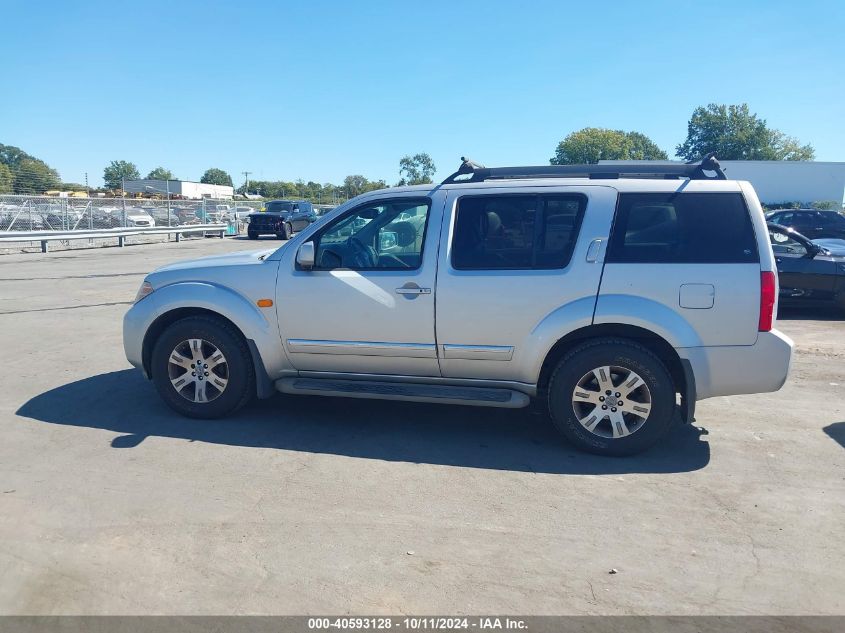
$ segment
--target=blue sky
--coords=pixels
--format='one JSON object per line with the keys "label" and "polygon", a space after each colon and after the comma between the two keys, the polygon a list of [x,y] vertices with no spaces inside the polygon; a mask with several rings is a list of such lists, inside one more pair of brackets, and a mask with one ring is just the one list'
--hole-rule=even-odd
{"label": "blue sky", "polygon": [[55,166],[66,181],[100,183],[103,169],[112,158],[134,161],[144,173],[161,164],[183,179],[198,179],[208,166],[222,167],[240,182],[245,169],[256,179],[338,182],[352,172],[396,183],[400,156],[423,151],[432,155],[441,178],[455,169],[462,154],[489,165],[545,164],[564,135],[588,125],[642,131],[672,155],[694,107],[708,103],[746,103],[772,126],[815,146],[817,160],[845,161],[845,1],[764,1],[510,2],[462,0],[430,2],[218,0],[127,3],[110,1],[0,0],[2,79],[0,105],[0,143],[16,145]]}

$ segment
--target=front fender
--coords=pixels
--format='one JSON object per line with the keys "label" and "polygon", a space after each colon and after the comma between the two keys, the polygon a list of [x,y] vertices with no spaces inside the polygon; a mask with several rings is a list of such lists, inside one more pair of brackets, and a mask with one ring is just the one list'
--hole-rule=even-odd
{"label": "front fender", "polygon": [[275,379],[288,364],[279,337],[275,310],[269,311],[262,310],[244,296],[227,287],[211,283],[193,281],[172,283],[159,288],[133,306],[124,316],[124,346],[127,358],[136,367],[144,369],[143,355],[145,339],[150,329],[157,320],[175,310],[186,309],[197,309],[221,315],[230,321],[239,329],[246,339],[254,341],[256,350],[260,350],[261,361],[268,376]]}

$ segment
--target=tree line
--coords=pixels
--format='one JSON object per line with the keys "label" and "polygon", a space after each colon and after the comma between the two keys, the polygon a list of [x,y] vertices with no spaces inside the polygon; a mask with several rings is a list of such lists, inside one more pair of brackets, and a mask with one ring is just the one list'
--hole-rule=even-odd
{"label": "tree line", "polygon": [[[766,121],[750,111],[748,104],[728,105],[712,103],[695,109],[689,121],[686,140],[675,147],[675,156],[685,160],[695,160],[713,151],[720,160],[785,160],[806,161],[813,160],[815,156],[813,147],[768,126]],[[555,154],[550,160],[550,164],[585,164],[596,163],[600,160],[668,160],[668,154],[645,135],[635,132],[588,127],[570,134],[558,144]]]}
{"label": "tree line", "polygon": [[[688,123],[686,140],[675,147],[675,156],[685,160],[694,160],[714,151],[720,160],[814,160],[814,147],[769,126],[766,120],[751,112],[747,104],[729,105],[712,103],[695,109]],[[571,164],[596,163],[602,160],[667,160],[669,154],[640,132],[588,127],[571,133],[558,143],[550,164]],[[63,182],[55,169],[19,148],[0,144],[0,193],[40,194],[50,190],[86,190],[88,186]],[[266,198],[298,197],[316,202],[334,203],[369,191],[390,186],[383,180],[369,180],[364,175],[348,175],[341,184],[294,181],[252,181],[237,188],[236,193],[258,195]],[[431,183],[436,169],[432,158],[424,152],[402,157],[399,162],[399,185]],[[124,181],[141,179],[141,173],[134,163],[123,160],[114,160],[103,170],[103,179],[107,190],[120,191]],[[233,178],[223,169],[213,167],[206,170],[200,179],[202,183],[233,186]],[[148,172],[146,179],[179,180],[172,171],[160,166]]]}

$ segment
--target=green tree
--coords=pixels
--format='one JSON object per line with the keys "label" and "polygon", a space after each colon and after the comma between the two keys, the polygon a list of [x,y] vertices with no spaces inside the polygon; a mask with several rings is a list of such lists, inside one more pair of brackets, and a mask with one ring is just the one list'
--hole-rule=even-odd
{"label": "green tree", "polygon": [[370,191],[386,188],[387,186],[384,180],[370,181],[362,175],[351,175],[344,178],[343,191],[347,197],[351,198]]}
{"label": "green tree", "polygon": [[208,168],[203,175],[200,180],[201,183],[228,186],[233,186],[233,182],[231,176],[223,170],[218,168]]}
{"label": "green tree", "polygon": [[570,134],[559,143],[556,149],[555,156],[550,159],[550,163],[554,165],[581,164],[594,164],[602,160],[666,160],[668,155],[646,136],[638,132],[627,132],[602,128],[584,128]]}
{"label": "green tree", "polygon": [[412,156],[406,155],[399,161],[401,179],[398,184],[400,186],[405,185],[430,184],[433,182],[432,178],[436,170],[435,164],[431,158],[427,153],[418,153]]}
{"label": "green tree", "polygon": [[61,182],[57,171],[41,160],[36,158],[17,147],[0,144],[0,165],[4,165],[7,170],[3,170],[4,177],[0,177],[0,183],[4,180],[6,171],[10,172],[12,177],[11,190],[15,193],[42,193],[47,190],[59,188]]}
{"label": "green tree", "polygon": [[13,172],[23,159],[35,159],[35,158],[17,147],[0,144],[0,163],[5,164]]}
{"label": "green tree", "polygon": [[119,161],[111,161],[110,165],[104,169],[103,178],[106,188],[114,190],[121,189],[123,180],[137,180],[141,178],[136,164],[121,160]]}
{"label": "green tree", "polygon": [[177,179],[170,170],[159,166],[149,172],[146,179],[153,180],[177,180]]}
{"label": "green tree", "polygon": [[12,171],[14,176],[14,183],[13,188],[15,193],[24,194],[41,194],[48,190],[59,189],[61,182],[58,172],[39,159],[23,158]]}
{"label": "green tree", "polygon": [[6,164],[0,163],[0,193],[9,193],[13,191],[13,187],[14,177],[12,172]]}
{"label": "green tree", "polygon": [[802,145],[797,139],[788,136],[778,130],[769,128],[765,120],[758,117],[756,113],[751,113],[748,104],[730,105],[710,103],[705,107],[699,107],[694,110],[688,124],[688,132],[686,140],[675,149],[679,157],[689,160],[694,160],[714,151],[718,158],[724,160],[813,160],[815,151],[810,144]]}

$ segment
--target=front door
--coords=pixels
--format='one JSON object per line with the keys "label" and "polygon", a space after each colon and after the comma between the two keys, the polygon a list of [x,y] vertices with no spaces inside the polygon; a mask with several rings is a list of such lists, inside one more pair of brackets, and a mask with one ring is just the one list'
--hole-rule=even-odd
{"label": "front door", "polygon": [[315,246],[315,264],[312,270],[302,270],[296,265],[294,248],[283,258],[278,276],[276,302],[283,344],[294,367],[301,371],[428,376],[439,376],[434,324],[436,258],[444,194],[437,192],[430,196],[399,194],[372,199],[357,206],[321,228],[311,238]]}
{"label": "front door", "polygon": [[304,230],[309,224],[308,213],[306,207],[303,205],[297,205],[294,209],[290,217],[290,221],[294,232],[298,232]]}

